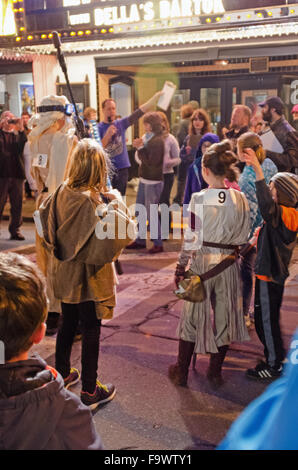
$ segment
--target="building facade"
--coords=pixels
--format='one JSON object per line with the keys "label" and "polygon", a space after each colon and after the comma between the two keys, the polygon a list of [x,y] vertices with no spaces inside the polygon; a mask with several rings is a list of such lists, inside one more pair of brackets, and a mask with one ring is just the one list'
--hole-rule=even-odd
{"label": "building facade", "polygon": [[[228,125],[233,105],[240,103],[248,105],[254,113],[258,110],[257,104],[268,96],[278,94],[287,105],[287,117],[291,121],[291,108],[298,100],[298,2],[269,1],[175,0],[146,2],[127,0],[26,0],[13,3],[17,6],[24,3],[22,12],[15,8],[17,31],[14,35],[0,37],[3,47],[0,59],[0,85],[3,91],[3,67],[9,58],[11,71],[23,62],[28,74],[31,67],[35,101],[37,105],[42,96],[53,92],[67,94],[64,75],[56,59],[56,50],[52,42],[52,29],[59,32],[65,58],[76,101],[81,109],[90,105],[97,109],[100,117],[102,101],[110,95],[117,100],[119,115],[126,115],[163,86],[166,79],[176,84],[176,91],[167,113],[173,127],[179,120],[181,105],[191,100],[197,100],[210,114],[214,130],[218,132],[221,126]],[[130,143],[133,137],[132,132],[127,138]],[[13,93],[8,91],[11,101]],[[12,83],[6,76],[6,83]]]}

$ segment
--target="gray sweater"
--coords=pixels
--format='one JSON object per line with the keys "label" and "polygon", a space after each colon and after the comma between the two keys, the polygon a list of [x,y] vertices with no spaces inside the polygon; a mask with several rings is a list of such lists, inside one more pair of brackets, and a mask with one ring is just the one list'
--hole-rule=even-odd
{"label": "gray sweater", "polygon": [[0,450],[102,450],[103,446],[100,438],[95,429],[90,410],[84,405],[76,395],[64,388],[64,381],[60,374],[50,367],[39,356],[28,360],[8,363],[0,366]]}

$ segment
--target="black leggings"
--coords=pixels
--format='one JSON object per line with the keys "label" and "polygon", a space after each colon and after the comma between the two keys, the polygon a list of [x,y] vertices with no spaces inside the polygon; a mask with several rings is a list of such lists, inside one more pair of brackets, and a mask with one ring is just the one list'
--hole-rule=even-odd
{"label": "black leggings", "polygon": [[57,335],[56,348],[56,368],[64,379],[70,374],[70,359],[72,347],[79,321],[82,329],[82,348],[81,359],[82,373],[81,377],[82,381],[82,390],[92,394],[96,387],[97,371],[99,351],[99,344],[101,321],[97,319],[94,302],[91,301],[78,304],[70,304],[62,303],[62,321]]}

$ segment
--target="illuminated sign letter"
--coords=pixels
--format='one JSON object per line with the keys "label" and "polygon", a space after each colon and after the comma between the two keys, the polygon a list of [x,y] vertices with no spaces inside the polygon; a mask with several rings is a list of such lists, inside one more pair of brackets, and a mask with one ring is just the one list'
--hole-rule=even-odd
{"label": "illuminated sign letter", "polygon": [[16,34],[16,28],[13,10],[13,4],[12,0],[3,0],[1,1],[0,2],[0,36],[11,35]]}
{"label": "illuminated sign letter", "polygon": [[126,6],[120,6],[120,18],[119,23],[127,23],[129,22],[129,18],[127,18],[126,11]]}
{"label": "illuminated sign letter", "polygon": [[110,7],[106,7],[108,8],[104,8],[104,24],[107,25],[112,25],[113,23],[113,19],[112,15],[113,13],[113,9]]}
{"label": "illuminated sign letter", "polygon": [[130,13],[130,19],[129,17],[130,22],[139,22],[140,20],[140,18],[138,10],[138,6],[136,4],[132,4],[131,6]]}
{"label": "illuminated sign letter", "polygon": [[179,17],[177,18],[181,17],[180,5],[179,0],[173,0],[171,10],[171,16],[172,18]]}
{"label": "illuminated sign letter", "polygon": [[86,24],[90,23],[90,14],[88,13],[84,13],[86,14],[70,15],[69,18],[70,24],[73,25]]}
{"label": "illuminated sign letter", "polygon": [[211,14],[213,11],[213,1],[207,0],[202,0],[202,13],[207,14]]}
{"label": "illuminated sign letter", "polygon": [[144,5],[144,19],[145,21],[149,21],[153,20],[155,15],[154,14],[154,8],[153,2],[146,2]]}
{"label": "illuminated sign letter", "polygon": [[99,8],[94,10],[94,22],[96,26],[99,26],[104,24],[104,16],[103,9],[102,9]]}
{"label": "illuminated sign letter", "polygon": [[63,5],[64,7],[75,6],[79,6],[80,4],[80,0],[63,0]]}
{"label": "illuminated sign letter", "polygon": [[213,11],[214,9],[214,13],[224,13],[225,11],[225,9],[223,5],[222,0],[213,0],[214,6]]}
{"label": "illuminated sign letter", "polygon": [[192,15],[192,0],[183,0],[181,3],[181,15],[184,17],[191,17]]}
{"label": "illuminated sign letter", "polygon": [[159,6],[160,4],[160,18],[162,19],[166,19],[170,17],[170,5],[169,1],[165,0],[161,0]]}
{"label": "illuminated sign letter", "polygon": [[194,0],[195,14],[195,15],[199,16],[201,13],[201,0]]}

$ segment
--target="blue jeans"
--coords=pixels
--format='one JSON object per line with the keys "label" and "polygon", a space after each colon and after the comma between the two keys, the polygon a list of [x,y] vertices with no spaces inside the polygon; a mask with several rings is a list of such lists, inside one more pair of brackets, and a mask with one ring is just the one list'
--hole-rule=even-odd
{"label": "blue jeans", "polygon": [[[136,242],[141,245],[146,246],[147,229],[146,224],[146,218],[149,222],[150,237],[155,246],[162,246],[161,227],[158,212],[158,206],[164,183],[162,181],[155,184],[146,184],[141,182],[140,181],[136,200],[136,204],[143,206],[142,214],[136,207],[136,216],[138,213],[139,229],[138,235]],[[152,205],[156,206],[151,207]]]}

